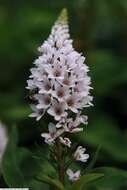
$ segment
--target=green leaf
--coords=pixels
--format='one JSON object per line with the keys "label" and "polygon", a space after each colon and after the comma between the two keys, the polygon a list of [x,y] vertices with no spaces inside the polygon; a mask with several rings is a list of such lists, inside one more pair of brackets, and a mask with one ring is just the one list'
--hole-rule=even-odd
{"label": "green leaf", "polygon": [[4,156],[3,155],[2,170],[3,176],[5,181],[9,187],[24,187],[25,183],[25,180],[23,175],[22,174],[18,165],[18,158],[16,156],[16,150],[17,136],[17,132],[15,127],[13,127],[11,132],[10,135],[8,143]]}
{"label": "green leaf", "polygon": [[[103,150],[102,155],[104,151],[108,157],[109,155],[111,160],[112,159],[117,161],[126,162],[127,160],[127,141],[125,136],[124,138],[124,134],[122,134],[121,130],[117,127],[116,123],[110,118],[104,115],[103,113],[103,115],[97,114],[99,115],[95,115],[95,116],[89,124],[89,130],[85,133],[80,134],[80,138],[83,143],[87,143],[86,142],[94,147],[101,146],[101,150],[102,152]],[[85,134],[85,139],[84,137]],[[107,158],[106,159],[107,161]]]}
{"label": "green leaf", "polygon": [[65,190],[63,184],[59,181],[55,179],[52,179],[51,177],[41,174],[37,176],[37,180],[38,180],[47,184],[48,184],[53,187],[57,188],[59,190]]}
{"label": "green leaf", "polygon": [[26,149],[17,147],[17,139],[18,141],[17,135],[17,131],[15,127],[13,127],[10,133],[10,135],[8,143],[4,156],[3,155],[2,170],[3,176],[6,183],[9,187],[28,187],[32,189],[32,190],[36,189],[41,190],[42,188],[42,183],[40,183],[34,179],[39,169],[38,165],[34,158],[33,157],[33,153]]}
{"label": "green leaf", "polygon": [[100,152],[101,146],[98,146],[98,147],[93,157],[93,158],[86,168],[85,171],[91,170],[94,166],[98,158]]}
{"label": "green leaf", "polygon": [[105,175],[101,173],[89,173],[91,174],[87,174],[83,176],[77,181],[73,183],[70,189],[71,190],[83,190],[83,188],[85,185],[90,183],[94,181],[103,177]]}
{"label": "green leaf", "polygon": [[127,187],[127,171],[124,171],[124,170],[111,167],[102,167],[94,169],[94,172],[100,172],[104,173],[104,177],[98,181],[97,180],[94,184],[97,189],[106,189],[119,190],[120,188],[122,189],[126,189]]}
{"label": "green leaf", "polygon": [[29,115],[30,111],[29,107],[23,106],[17,106],[9,108],[8,108],[7,112],[2,115],[6,115],[6,117],[10,119],[15,121],[16,120],[24,119],[25,118]]}
{"label": "green leaf", "polygon": [[[123,67],[121,67],[121,60],[120,60],[110,52],[106,51],[96,50],[93,52],[89,52],[88,57],[88,62],[90,65],[91,75],[93,83],[94,91],[97,95],[105,95],[107,94],[111,91],[113,86],[119,86],[117,85],[124,83],[122,82],[127,82],[127,78],[126,75],[127,71],[126,64],[123,64]],[[108,76],[107,78],[107,74],[108,72]]]}

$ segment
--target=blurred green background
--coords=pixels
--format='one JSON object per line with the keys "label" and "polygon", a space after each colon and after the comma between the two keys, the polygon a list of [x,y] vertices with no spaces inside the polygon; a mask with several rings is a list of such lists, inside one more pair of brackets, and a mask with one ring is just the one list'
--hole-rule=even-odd
{"label": "blurred green background", "polygon": [[[127,177],[125,181],[127,166],[127,81],[127,0],[47,0],[26,0],[5,0],[0,3],[0,76],[0,118],[8,127],[9,132],[11,127],[14,123],[17,127],[19,136],[18,146],[26,147],[31,150],[35,150],[36,144],[40,144],[46,151],[46,147],[40,137],[40,126],[46,128],[47,124],[46,121],[37,122],[33,119],[27,118],[30,112],[29,103],[24,99],[28,92],[25,90],[26,82],[30,73],[29,70],[32,66],[33,61],[37,58],[38,54],[37,49],[49,35],[51,28],[55,21],[59,13],[63,7],[67,7],[69,14],[69,21],[71,37],[74,39],[74,46],[78,51],[83,53],[86,57],[86,62],[90,68],[90,75],[92,79],[92,85],[94,89],[91,92],[94,97],[94,107],[83,111],[89,116],[89,124],[84,133],[74,137],[77,141],[86,146],[91,158],[95,155],[96,148],[101,147],[96,163],[94,167],[105,166],[110,166],[124,170],[126,171],[120,175],[119,171],[114,174],[114,170],[107,172],[108,176],[100,185],[96,186],[97,190],[120,190],[127,189]],[[3,179],[1,179],[1,184],[4,184]]]}

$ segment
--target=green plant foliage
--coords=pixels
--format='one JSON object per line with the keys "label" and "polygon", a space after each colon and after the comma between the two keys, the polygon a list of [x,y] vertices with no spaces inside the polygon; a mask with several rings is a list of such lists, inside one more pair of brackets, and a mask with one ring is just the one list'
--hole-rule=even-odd
{"label": "green plant foliage", "polygon": [[4,113],[6,117],[10,118],[10,119],[15,121],[20,120],[27,117],[30,112],[29,107],[24,107],[26,106],[22,107],[24,106],[18,106],[20,107],[16,107],[9,109],[8,109],[6,113]]}
{"label": "green plant foliage", "polygon": [[[124,137],[121,132],[117,127],[116,129],[114,122],[109,118],[103,116],[105,115],[100,115],[94,118],[89,127],[89,130],[87,130],[87,134],[85,133],[82,134],[80,138],[81,138],[81,141],[84,141],[92,145],[93,146],[101,146],[101,150],[102,150],[109,155],[110,155],[110,159],[121,160],[121,162],[127,161],[127,153],[126,149],[127,145],[127,141]],[[96,121],[96,126],[95,124]]]}
{"label": "green plant foliage", "polygon": [[69,189],[72,190],[85,190],[85,185],[89,184],[87,183],[92,183],[94,181],[103,177],[105,176],[101,173],[92,173],[90,174],[86,174],[81,177],[78,181],[74,182],[71,188]]}
{"label": "green plant foliage", "polygon": [[35,175],[38,169],[39,168],[37,163],[36,163],[32,153],[28,150],[24,148],[18,148],[17,145],[17,132],[15,127],[13,127],[11,132],[7,147],[3,158],[2,168],[2,172],[4,179],[8,186],[9,187],[27,187],[36,188],[40,189],[42,187],[41,184],[36,182],[34,178]]}
{"label": "green plant foliage", "polygon": [[104,173],[104,177],[98,181],[97,181],[94,183],[96,188],[98,189],[98,190],[102,188],[103,189],[110,189],[114,190],[123,189],[126,187],[127,181],[127,173],[126,171],[115,168],[109,167],[103,167],[101,168],[95,169],[96,172],[102,172]]}
{"label": "green plant foliage", "polygon": [[110,52],[104,51],[102,51],[98,49],[88,53],[88,63],[90,64],[92,80],[93,80],[93,84],[94,90],[96,94],[96,98],[99,95],[105,95],[112,91],[112,87],[114,87],[121,84],[125,82],[127,82],[127,68],[125,64],[124,66],[124,62],[122,68],[120,63],[125,61],[123,60],[118,59],[118,57],[114,55],[109,51]]}
{"label": "green plant foliage", "polygon": [[17,135],[15,127],[13,127],[12,132],[11,131],[10,136],[7,148],[6,149],[3,159],[2,168],[2,172],[5,180],[8,186],[13,187],[18,186],[16,187],[20,186],[18,187],[24,187],[25,181],[23,174],[22,174],[18,164],[18,160],[16,156],[16,147],[17,139]]}
{"label": "green plant foliage", "polygon": [[57,180],[42,174],[41,174],[37,176],[37,180],[38,180],[50,185],[51,187],[56,188],[59,190],[65,190],[61,182]]}

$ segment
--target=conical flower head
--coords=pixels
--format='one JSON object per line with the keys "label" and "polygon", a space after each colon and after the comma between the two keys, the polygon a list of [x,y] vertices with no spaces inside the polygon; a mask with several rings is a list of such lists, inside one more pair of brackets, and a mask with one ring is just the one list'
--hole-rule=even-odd
{"label": "conical flower head", "polygon": [[69,113],[72,112],[76,114],[85,107],[92,105],[91,102],[92,98],[89,93],[90,89],[90,78],[87,74],[88,68],[84,63],[85,57],[81,54],[74,50],[70,37],[67,18],[67,13],[66,9],[63,9],[60,15],[52,28],[51,33],[46,41],[38,49],[41,55],[34,61],[35,67],[31,69],[30,79],[27,81],[28,85],[27,87],[30,91],[35,92],[32,96],[34,105],[33,103],[32,108],[34,112],[30,115],[33,117],[36,117],[38,121],[46,112],[50,115],[54,117],[55,120],[59,121],[64,118],[67,118]]}
{"label": "conical flower head", "polygon": [[63,9],[57,20],[52,28],[51,33],[49,36],[49,38],[44,43],[41,47],[40,49],[39,47],[39,51],[43,53],[44,51],[45,53],[45,47],[50,48],[51,48],[51,47],[56,49],[57,50],[68,45],[70,45],[72,49],[72,40],[68,39],[70,38],[68,25],[68,21],[67,10],[65,9]]}

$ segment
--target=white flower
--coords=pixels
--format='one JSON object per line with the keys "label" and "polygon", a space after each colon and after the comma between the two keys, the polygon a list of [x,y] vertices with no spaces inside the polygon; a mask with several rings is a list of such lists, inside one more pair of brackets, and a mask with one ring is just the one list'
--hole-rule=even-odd
{"label": "white flower", "polygon": [[46,66],[46,71],[48,74],[48,78],[51,79],[63,79],[64,77],[64,72],[65,72],[67,68],[64,64],[63,66],[62,63],[61,64],[59,60],[58,62],[54,62],[54,63],[52,66],[51,64]]}
{"label": "white flower", "polygon": [[89,154],[85,154],[86,148],[84,148],[81,146],[79,146],[75,152],[74,155],[74,159],[78,161],[84,162],[88,162],[87,161],[89,157]]}
{"label": "white flower", "polygon": [[41,135],[44,139],[45,137],[45,143],[50,144],[48,145],[52,145],[55,141],[55,139],[64,133],[64,129],[57,130],[55,125],[53,123],[49,123],[48,127],[49,133],[42,133]]}
{"label": "white flower", "polygon": [[36,89],[38,85],[38,82],[36,78],[32,79],[27,80],[27,82],[28,86],[26,88],[30,90]]}
{"label": "white flower", "polygon": [[88,123],[87,121],[88,117],[85,115],[81,115],[80,116],[81,112],[78,112],[74,121],[72,118],[67,118],[69,119],[62,118],[62,120],[57,123],[56,127],[58,128],[62,127],[66,130],[64,131],[71,133],[75,133],[83,131],[83,128],[82,128],[78,126],[82,123],[86,125]]}
{"label": "white flower", "polygon": [[81,124],[81,123],[87,125],[88,123],[87,119],[88,121],[88,116],[84,115],[79,115],[82,113],[79,112],[76,117],[75,122],[74,120],[74,125],[77,126]]}
{"label": "white flower", "polygon": [[45,137],[45,142],[48,144],[53,144],[56,137],[56,128],[54,124],[53,123],[49,123],[48,127],[49,133],[42,133],[41,135],[44,139]]}
{"label": "white flower", "polygon": [[38,83],[39,93],[42,94],[51,94],[52,92],[53,85],[53,81],[49,80],[47,77],[43,77],[43,78],[42,82]]}
{"label": "white flower", "polygon": [[65,145],[66,146],[71,147],[71,143],[70,139],[65,137],[63,138],[64,137],[59,137],[61,143]]}
{"label": "white flower", "polygon": [[69,168],[66,172],[68,176],[70,181],[77,181],[80,177],[80,170],[79,170],[75,172],[74,172],[70,169]]}
{"label": "white flower", "polygon": [[7,144],[8,140],[8,138],[5,126],[0,122],[0,163],[2,160],[2,158]]}
{"label": "white flower", "polygon": [[[30,78],[38,79],[37,80],[37,81],[41,81],[42,79],[42,74],[45,74],[40,70],[35,68],[31,68],[33,69],[30,69],[31,73]],[[40,79],[39,80],[39,78],[40,78]]]}
{"label": "white flower", "polygon": [[55,101],[57,100],[53,100],[52,105],[50,107],[47,112],[51,115],[54,116],[55,120],[57,120],[57,121],[61,119],[62,117],[66,117],[67,115],[66,111],[64,110],[66,110],[66,106],[64,102],[60,102],[62,103]]}
{"label": "white flower", "polygon": [[80,116],[81,112],[78,112],[75,119],[74,120],[71,118],[62,117],[56,125],[56,128],[64,128],[65,132],[74,133],[80,132],[83,131],[83,128],[79,127],[79,126],[81,123],[86,125],[88,124],[87,119],[89,118],[85,115],[81,115]]}
{"label": "white flower", "polygon": [[43,109],[39,109],[35,106],[37,105],[31,104],[30,106],[31,108],[34,112],[29,115],[29,117],[35,117],[37,121],[40,120],[43,115],[44,115],[45,111]]}
{"label": "white flower", "polygon": [[74,87],[75,87],[76,78],[75,75],[73,75],[66,71],[64,74],[64,78],[62,79],[58,79],[58,82],[63,86],[68,86],[69,88]]}
{"label": "white flower", "polygon": [[64,117],[62,117],[60,121],[59,119],[59,121],[56,125],[56,128],[63,128],[61,127],[66,128],[63,126],[66,126],[66,118]]}
{"label": "white flower", "polygon": [[79,128],[77,125],[77,123],[70,118],[69,120],[68,118],[68,122],[67,126],[65,125],[64,127],[66,132],[75,133],[83,131],[83,128]]}
{"label": "white flower", "polygon": [[77,82],[76,83],[74,88],[74,92],[78,94],[80,94],[80,96],[84,96],[83,97],[88,95],[90,88],[90,87],[86,85],[86,81],[87,79],[88,81],[87,82],[89,82],[88,78],[85,80],[84,79]]}
{"label": "white flower", "polygon": [[51,96],[47,94],[40,94],[35,96],[38,101],[38,103],[36,107],[39,109],[46,109],[50,106],[51,102]]}
{"label": "white flower", "polygon": [[54,88],[54,91],[52,92],[52,96],[58,99],[59,102],[65,101],[66,97],[68,97],[69,93],[69,88],[66,86],[61,86],[60,84],[56,84]]}
{"label": "white flower", "polygon": [[66,102],[69,110],[70,109],[72,112],[77,113],[78,113],[78,109],[80,108],[79,102],[80,98],[79,100],[80,97],[75,95],[75,94],[68,96],[68,99],[67,97]]}

